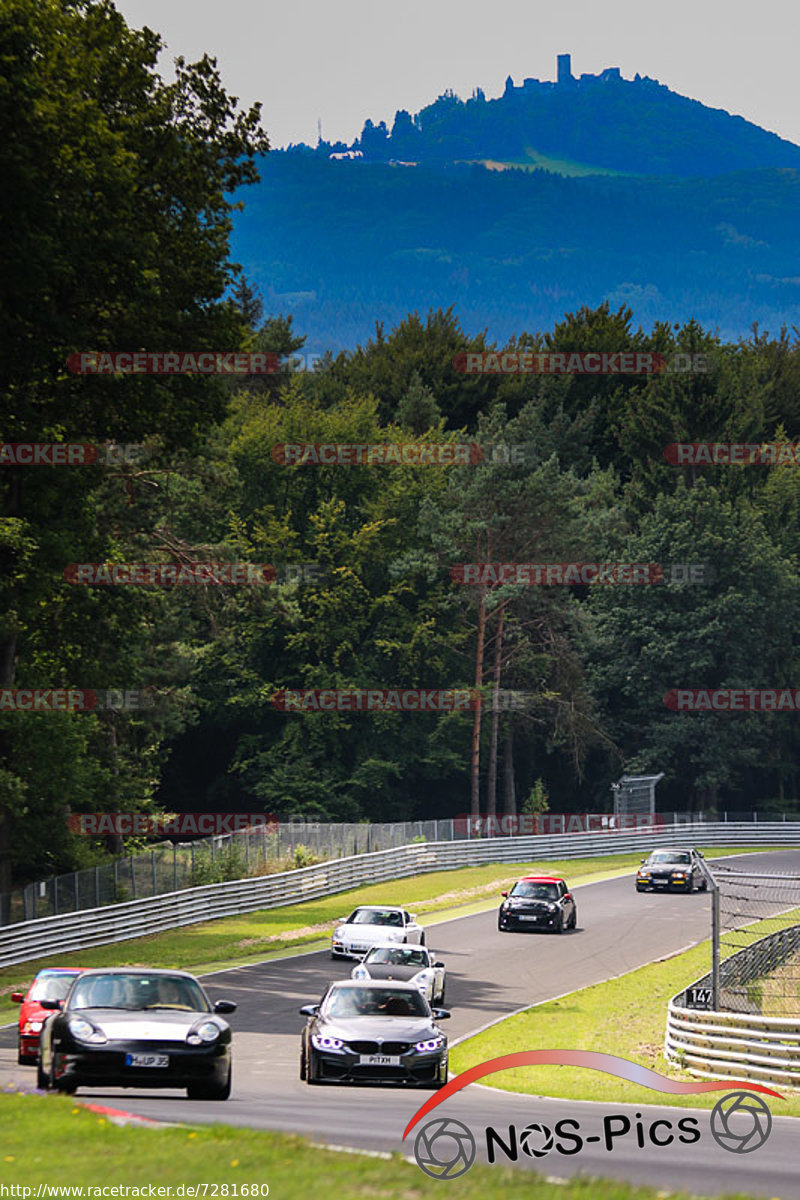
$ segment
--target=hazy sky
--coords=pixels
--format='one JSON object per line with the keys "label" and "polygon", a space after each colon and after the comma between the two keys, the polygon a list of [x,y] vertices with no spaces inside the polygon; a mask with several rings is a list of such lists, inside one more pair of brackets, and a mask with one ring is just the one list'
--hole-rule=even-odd
{"label": "hazy sky", "polygon": [[574,75],[619,65],[625,78],[647,74],[683,94],[743,117],[800,144],[799,69],[800,5],[790,0],[690,0],[551,0],[406,0],[389,4],[386,0],[164,0],[116,0],[130,26],[147,26],[161,33],[167,45],[161,72],[168,76],[172,57],[180,53],[193,60],[206,51],[217,57],[225,88],[244,103],[263,102],[263,123],[274,147],[301,141],[316,143],[318,117],[326,140],[353,141],[367,116],[390,124],[398,107],[415,112],[450,87],[465,100],[477,85],[491,98],[501,93],[508,73],[518,85],[526,77],[554,79],[556,53],[571,52]]}

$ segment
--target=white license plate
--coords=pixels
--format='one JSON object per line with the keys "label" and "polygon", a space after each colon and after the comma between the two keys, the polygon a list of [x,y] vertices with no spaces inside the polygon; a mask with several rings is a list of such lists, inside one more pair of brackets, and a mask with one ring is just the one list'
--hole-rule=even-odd
{"label": "white license plate", "polygon": [[169,1056],[164,1054],[144,1053],[127,1053],[125,1057],[125,1066],[152,1068],[167,1068],[169,1065]]}
{"label": "white license plate", "polygon": [[541,919],[537,916],[521,915],[518,919],[522,921],[531,921],[535,922]]}
{"label": "white license plate", "polygon": [[371,1065],[394,1066],[400,1065],[400,1057],[378,1054],[370,1054],[359,1056],[359,1065]]}

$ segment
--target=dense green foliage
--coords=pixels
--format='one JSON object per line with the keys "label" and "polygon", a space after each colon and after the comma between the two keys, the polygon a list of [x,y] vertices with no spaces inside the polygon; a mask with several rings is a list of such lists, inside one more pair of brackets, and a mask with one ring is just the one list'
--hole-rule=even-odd
{"label": "dense green foliage", "polygon": [[[141,809],[258,811],[346,820],[450,816],[473,803],[512,810],[541,782],[552,810],[606,808],[611,780],[627,767],[663,770],[663,807],[788,805],[797,799],[797,717],[756,714],[675,714],[662,701],[673,687],[789,686],[797,680],[799,475],[796,466],[671,468],[662,450],[673,441],[790,439],[799,435],[800,347],[785,333],[726,343],[694,321],[637,328],[625,305],[581,306],[543,332],[519,322],[513,345],[536,349],[706,353],[710,370],[689,376],[464,376],[453,365],[457,353],[492,346],[497,330],[470,337],[451,308],[410,316],[310,372],[285,364],[278,375],[227,382],[208,376],[71,376],[66,356],[82,349],[260,349],[287,356],[302,349],[307,328],[261,302],[228,262],[232,191],[256,179],[254,160],[267,149],[256,111],[237,115],[210,60],[179,68],[175,84],[164,85],[153,69],[159,39],[131,31],[107,2],[7,0],[0,15],[0,45],[12,89],[0,92],[0,160],[13,197],[0,298],[4,442],[143,442],[142,460],[123,466],[3,466],[1,687],[154,688],[153,709],[0,714],[0,892],[8,885],[9,849],[18,879],[84,863],[107,849],[67,833],[67,812]],[[595,588],[459,585],[449,569],[462,562],[607,560],[711,563],[713,584]],[[283,688],[481,688],[488,697],[494,682],[525,697],[514,711],[471,713],[284,713],[272,702]],[[473,466],[286,466],[272,452],[282,442],[386,443],[413,440],[525,445],[523,466],[490,457]],[[67,563],[104,562],[272,562],[280,573],[270,586],[78,587],[64,581]],[[347,268],[365,278],[374,261],[367,237]],[[507,181],[521,204],[538,194],[523,176]],[[545,179],[558,205],[575,182]],[[790,173],[773,177],[775,191],[797,186]],[[281,203],[308,186],[298,174]],[[327,188],[335,164],[316,163]]]}

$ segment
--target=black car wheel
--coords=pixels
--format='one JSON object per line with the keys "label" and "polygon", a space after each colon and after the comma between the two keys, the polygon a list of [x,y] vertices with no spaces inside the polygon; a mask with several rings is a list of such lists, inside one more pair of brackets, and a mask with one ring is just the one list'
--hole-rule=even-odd
{"label": "black car wheel", "polygon": [[554,927],[554,932],[560,934],[564,933],[565,926],[564,921],[563,912],[560,912],[558,918],[556,925]]}
{"label": "black car wheel", "polygon": [[699,889],[702,892],[706,892],[708,889],[708,883],[706,878],[704,877],[701,881]]}
{"label": "black car wheel", "polygon": [[231,1093],[232,1079],[232,1070],[229,1066],[227,1078],[224,1084],[208,1083],[197,1083],[186,1086],[188,1100],[199,1101],[205,1100],[216,1101],[225,1101],[229,1099]]}
{"label": "black car wheel", "polygon": [[40,1058],[37,1062],[37,1088],[41,1090],[49,1090],[50,1086],[50,1081],[48,1076],[42,1067]]}
{"label": "black car wheel", "polygon": [[577,925],[577,910],[578,909],[574,908],[572,914],[568,927],[571,930],[575,930]]}
{"label": "black car wheel", "polygon": [[53,1087],[60,1093],[68,1095],[74,1095],[76,1092],[79,1085],[77,1082],[69,1080],[68,1081],[60,1080],[54,1082]]}
{"label": "black car wheel", "polygon": [[647,890],[645,886],[641,884],[637,883],[636,886],[636,891],[640,893],[645,891]]}
{"label": "black car wheel", "polygon": [[420,938],[419,945],[424,947],[426,944],[426,936],[424,930],[421,934]]}
{"label": "black car wheel", "polygon": [[320,1081],[318,1077],[318,1068],[316,1055],[312,1047],[309,1047],[306,1055],[305,1064],[306,1068],[305,1081],[309,1084],[318,1084]]}
{"label": "black car wheel", "polygon": [[306,1078],[306,1064],[305,1047],[301,1042],[301,1047],[299,1071],[299,1078],[304,1082]]}

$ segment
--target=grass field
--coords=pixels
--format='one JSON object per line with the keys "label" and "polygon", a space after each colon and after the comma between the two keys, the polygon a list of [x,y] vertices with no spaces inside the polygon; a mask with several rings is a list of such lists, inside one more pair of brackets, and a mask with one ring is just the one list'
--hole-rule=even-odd
{"label": "grass field", "polygon": [[[24,989],[42,966],[75,965],[87,966],[138,965],[187,969],[196,973],[253,962],[303,949],[309,950],[326,945],[334,921],[358,904],[401,902],[425,919],[455,910],[461,913],[484,911],[500,903],[500,891],[521,874],[544,872],[564,875],[570,882],[591,882],[633,871],[642,858],[640,852],[581,859],[494,864],[423,874],[363,887],[315,900],[206,922],[84,951],[55,955],[0,970],[0,1017],[12,1018],[18,1008],[10,1002],[10,992]],[[746,853],[747,849],[709,848],[705,852],[710,856]]]}
{"label": "grass field", "polygon": [[[688,1080],[694,1078],[663,1058],[663,1045],[668,1001],[680,990],[705,974],[710,968],[710,943],[706,942],[683,953],[646,966],[609,981],[574,992],[561,999],[542,1004],[505,1019],[450,1050],[450,1068],[454,1074],[497,1056],[523,1050],[567,1048],[600,1051],[629,1059],[675,1079]],[[712,1108],[720,1094],[664,1098],[663,1094],[593,1070],[562,1066],[516,1068],[485,1077],[481,1083],[503,1090],[571,1099],[644,1104],[666,1102],[673,1106]],[[787,1091],[785,1101],[767,1098],[774,1115],[800,1116],[800,1093]],[[774,919],[751,926],[748,932],[753,940],[775,929]],[[786,915],[786,924],[798,920],[798,912]]]}
{"label": "grass field", "polygon": [[[428,1178],[416,1165],[399,1156],[371,1156],[333,1152],[314,1147],[304,1138],[224,1126],[143,1128],[117,1125],[64,1097],[9,1094],[0,1097],[0,1182],[35,1189],[37,1185],[157,1187],[176,1189],[180,1185],[208,1185],[208,1199],[238,1196],[268,1194],[274,1200],[307,1200],[321,1189],[340,1200],[416,1200],[442,1196],[442,1182]],[[681,1194],[592,1178],[553,1186],[552,1177],[494,1166],[474,1165],[456,1184],[459,1200],[551,1200],[555,1193],[561,1200],[660,1200]]]}

